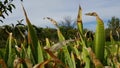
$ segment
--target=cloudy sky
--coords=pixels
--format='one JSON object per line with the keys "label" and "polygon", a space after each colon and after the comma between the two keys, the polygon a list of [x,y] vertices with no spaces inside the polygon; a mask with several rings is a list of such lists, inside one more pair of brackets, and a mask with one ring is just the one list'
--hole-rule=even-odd
{"label": "cloudy sky", "polygon": [[[85,28],[94,29],[95,27],[95,18],[93,17],[85,16],[84,14],[88,12],[97,12],[100,17],[102,18],[105,23],[106,26],[106,22],[110,19],[111,19],[111,17],[115,16],[119,18],[120,18],[120,0],[24,0],[23,3],[24,6],[27,12],[29,18],[32,23],[33,24],[37,26],[44,27],[48,26],[49,27],[53,27],[52,23],[51,23],[47,20],[43,20],[44,17],[50,17],[58,21],[59,23],[62,19],[63,21],[63,18],[67,16],[72,16],[70,17],[74,20],[76,20],[77,15],[78,13],[78,9],[79,5],[81,5],[83,12],[83,20],[84,26]],[[17,20],[25,19],[24,18],[23,12],[21,6],[21,2],[17,0],[14,1],[14,2],[16,6],[16,9],[12,11],[14,12],[3,21],[6,23],[0,23],[0,25],[8,24],[15,23],[13,24],[17,23]],[[25,24],[25,20],[23,23]]]}

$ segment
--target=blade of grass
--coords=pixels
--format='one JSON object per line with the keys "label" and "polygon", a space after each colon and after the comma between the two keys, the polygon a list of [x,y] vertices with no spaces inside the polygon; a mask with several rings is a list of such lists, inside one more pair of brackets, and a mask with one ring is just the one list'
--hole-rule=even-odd
{"label": "blade of grass", "polygon": [[13,66],[12,63],[14,58],[12,52],[12,33],[9,33],[9,37],[7,41],[6,47],[5,58],[4,59],[8,66],[8,67],[12,67]]}
{"label": "blade of grass", "polygon": [[[65,60],[65,64],[67,64],[69,68],[73,68],[73,65],[72,60],[69,53],[66,45],[63,47],[64,58],[63,59]],[[65,39],[60,30],[58,29],[57,28],[58,38],[59,36],[59,41],[64,41]]]}
{"label": "blade of grass", "polygon": [[[64,58],[62,58],[66,61],[64,62],[67,66],[68,65],[69,68],[73,68],[73,65],[72,60],[69,53],[66,45],[63,47]],[[46,18],[49,20],[57,27],[57,31],[58,37],[60,42],[65,40],[65,39],[60,30],[58,26],[56,21],[50,18]]]}
{"label": "blade of grass", "polygon": [[26,12],[23,6],[22,6],[26,20],[26,22],[28,26],[28,32],[30,36],[31,41],[32,45],[31,43],[30,47],[32,51],[31,50],[35,63],[38,63],[43,62],[43,56],[41,47],[39,41],[38,41],[36,33],[30,21],[27,16]]}
{"label": "blade of grass", "polygon": [[79,8],[77,20],[77,25],[79,32],[80,38],[79,42],[80,40],[82,47],[82,58],[86,65],[85,64],[85,68],[90,68],[90,59],[88,58],[88,54],[86,50],[84,48],[88,47],[87,46],[87,44],[86,40],[83,35],[83,29],[82,16],[82,10],[80,6],[79,7]]}
{"label": "blade of grass", "polygon": [[103,62],[104,58],[104,52],[105,40],[105,36],[104,23],[103,22],[98,15],[94,12],[90,13],[86,13],[86,15],[93,16],[97,17],[96,18],[97,24],[95,35],[95,42],[94,49],[95,47],[94,51],[95,49],[95,54],[98,59],[100,59],[101,62]]}
{"label": "blade of grass", "polygon": [[80,6],[79,7],[77,20],[77,26],[79,31],[83,36],[83,29],[82,16],[82,10]]}
{"label": "blade of grass", "polygon": [[71,56],[73,64],[73,68],[76,68],[75,58],[72,52],[71,55]]}
{"label": "blade of grass", "polygon": [[[50,42],[48,38],[46,38],[46,46],[44,47],[50,48]],[[50,59],[50,56],[47,52],[47,59]]]}

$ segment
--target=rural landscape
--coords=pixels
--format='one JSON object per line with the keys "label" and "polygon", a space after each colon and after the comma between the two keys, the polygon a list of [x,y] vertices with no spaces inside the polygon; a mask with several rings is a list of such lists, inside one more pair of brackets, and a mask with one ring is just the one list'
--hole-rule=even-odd
{"label": "rural landscape", "polygon": [[[0,26],[0,68],[120,68],[120,19],[114,16],[109,20],[107,22],[107,28],[105,28],[104,22],[101,17],[96,13],[98,12],[89,12],[84,15],[89,16],[90,16],[94,17],[97,24],[96,25],[95,31],[90,30],[86,28],[84,28],[83,24],[83,20],[82,7],[79,5],[77,16],[76,15],[77,19],[72,23],[71,17],[68,16],[63,19],[65,20],[61,22],[63,23],[58,23],[57,21],[50,17],[44,17],[44,20],[46,20],[53,24],[56,27],[54,28],[45,27],[45,28],[34,25],[29,18],[29,17],[23,4],[21,2],[22,10],[20,10],[25,14],[23,14],[25,18],[17,21],[16,20],[17,24],[5,25]],[[0,1],[0,23],[6,23],[2,20],[9,16],[15,8],[15,5],[11,3],[14,0],[3,0],[5,1]],[[24,20],[25,20],[26,24],[22,24]]]}

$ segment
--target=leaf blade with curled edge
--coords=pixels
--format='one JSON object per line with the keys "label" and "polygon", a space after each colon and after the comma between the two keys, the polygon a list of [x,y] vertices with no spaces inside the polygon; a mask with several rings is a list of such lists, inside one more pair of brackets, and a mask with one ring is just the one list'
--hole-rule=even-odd
{"label": "leaf blade with curled edge", "polygon": [[96,18],[97,24],[95,35],[95,42],[94,49],[93,49],[97,57],[98,58],[99,58],[102,63],[104,59],[104,52],[105,40],[105,36],[104,23],[97,14],[96,12],[91,12],[93,13],[86,13],[86,15],[93,16],[97,17]]}
{"label": "leaf blade with curled edge", "polygon": [[50,49],[45,49],[45,51],[52,57],[50,58],[54,58],[52,59],[54,60],[56,64],[60,64],[65,68],[69,68],[67,67],[66,67],[65,63],[64,65],[62,61],[58,59],[58,57],[53,54],[52,51],[48,50]]}
{"label": "leaf blade with curled edge", "polygon": [[54,52],[61,48],[65,45],[70,42],[71,42],[75,41],[71,39],[70,40],[66,40],[59,42],[55,44],[51,47],[50,48],[49,50]]}

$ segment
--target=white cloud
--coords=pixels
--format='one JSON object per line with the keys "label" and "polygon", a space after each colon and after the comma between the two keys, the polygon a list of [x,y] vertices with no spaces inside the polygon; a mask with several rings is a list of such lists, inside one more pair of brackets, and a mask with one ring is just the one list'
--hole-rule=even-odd
{"label": "white cloud", "polygon": [[[95,18],[93,17],[85,16],[84,14],[88,12],[93,12],[93,11],[97,12],[102,19],[107,20],[105,19],[109,19],[113,16],[117,16],[116,17],[120,18],[120,13],[119,15],[120,9],[119,5],[120,6],[119,2],[120,2],[119,0],[30,0],[32,1],[28,0],[24,0],[23,3],[24,6],[30,19],[32,23],[38,26],[50,26],[48,25],[52,26],[52,24],[47,21],[45,21],[44,22],[43,17],[51,17],[58,21],[63,20],[61,19],[65,16],[72,16],[70,17],[75,18],[77,17],[79,4],[80,4],[83,10],[83,22],[88,22],[95,21]],[[16,20],[20,20],[20,19],[24,18],[23,12],[21,6],[20,2],[16,1],[15,0],[16,8],[17,9],[13,10],[13,14],[9,14],[11,15],[4,20],[7,23],[16,23]]]}

